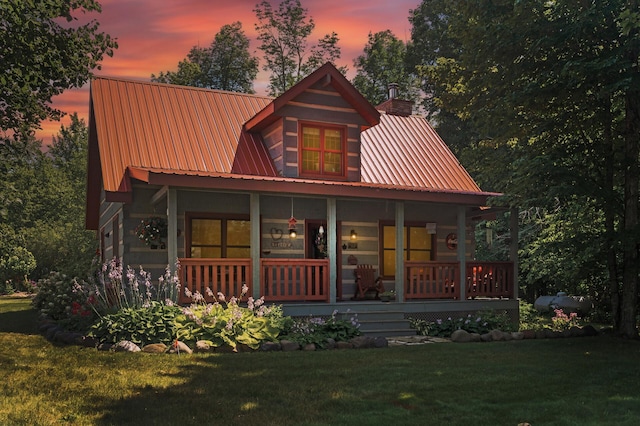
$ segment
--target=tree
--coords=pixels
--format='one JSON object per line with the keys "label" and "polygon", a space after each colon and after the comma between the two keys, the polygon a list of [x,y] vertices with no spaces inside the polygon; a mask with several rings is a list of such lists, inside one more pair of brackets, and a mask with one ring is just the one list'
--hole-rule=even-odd
{"label": "tree", "polygon": [[257,77],[258,68],[258,59],[252,56],[249,51],[249,40],[244,33],[240,22],[222,26],[220,30],[215,36],[209,48],[202,48],[195,46],[191,49],[186,59],[180,62],[176,72],[169,71],[161,73],[157,76],[152,73],[151,80],[158,82],[238,92],[253,93],[253,81]]}
{"label": "tree", "polygon": [[411,72],[406,66],[406,47],[404,43],[393,35],[390,29],[373,34],[369,33],[368,40],[363,53],[353,61],[357,71],[353,81],[354,86],[363,94],[368,101],[374,105],[378,105],[387,100],[389,83],[398,83],[399,97],[407,100],[414,99],[416,95],[415,80]]}
{"label": "tree", "polygon": [[48,118],[58,120],[62,113],[51,106],[51,98],[67,89],[81,87],[88,81],[94,68],[100,68],[99,64],[105,55],[112,56],[118,44],[109,35],[98,31],[100,25],[93,19],[88,24],[73,26],[76,12],[101,12],[100,4],[92,0],[80,0],[72,2],[64,0],[3,0],[0,4],[0,106],[0,130],[19,137],[39,127],[41,121]]}
{"label": "tree", "polygon": [[[269,1],[264,0],[253,9],[259,22],[255,26],[258,35],[258,39],[261,43],[259,47],[264,53],[265,64],[262,69],[271,72],[268,89],[271,96],[278,96],[284,92],[325,62],[334,62],[340,58],[340,49],[337,45],[339,38],[335,32],[326,35],[315,45],[308,49],[307,40],[315,27],[315,22],[307,15],[308,11],[301,6],[300,0],[282,0],[276,11]],[[341,72],[345,73],[346,69],[342,66]]]}
{"label": "tree", "polygon": [[[473,124],[477,131],[493,144],[506,147],[511,154],[510,160],[501,164],[512,166],[510,177],[498,189],[520,195],[519,205],[541,207],[549,211],[559,207],[568,214],[553,214],[554,223],[572,221],[574,229],[592,225],[591,242],[597,249],[580,257],[582,266],[590,261],[603,265],[608,274],[607,283],[615,329],[627,337],[637,337],[636,320],[637,307],[638,200],[638,151],[640,131],[639,13],[637,2],[618,0],[576,4],[571,1],[540,2],[535,0],[467,2],[456,0],[439,11],[446,20],[447,36],[455,47],[424,62],[423,71],[435,89],[434,104]],[[569,246],[576,233],[556,232],[565,246]],[[579,207],[595,209],[591,215],[579,215],[568,213]],[[431,4],[442,6],[442,1],[425,1],[423,5],[427,10]]]}

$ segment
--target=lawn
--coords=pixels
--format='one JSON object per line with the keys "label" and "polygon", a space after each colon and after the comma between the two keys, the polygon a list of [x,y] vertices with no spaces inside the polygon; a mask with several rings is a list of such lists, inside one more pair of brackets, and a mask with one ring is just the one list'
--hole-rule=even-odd
{"label": "lawn", "polygon": [[29,308],[29,300],[2,297],[0,303],[0,425],[121,425],[125,424],[238,425],[516,425],[523,422],[539,425],[637,425],[640,421],[640,342],[606,337],[459,344],[445,343],[378,349],[302,352],[270,352],[194,355],[161,355],[99,352],[89,348],[53,346],[35,332],[35,312]]}

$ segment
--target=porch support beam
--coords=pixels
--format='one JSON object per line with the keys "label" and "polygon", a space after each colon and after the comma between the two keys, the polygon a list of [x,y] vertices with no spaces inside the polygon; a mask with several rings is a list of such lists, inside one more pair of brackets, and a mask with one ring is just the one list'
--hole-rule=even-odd
{"label": "porch support beam", "polygon": [[395,201],[395,227],[396,231],[395,240],[395,261],[396,265],[395,280],[395,289],[397,302],[405,302],[404,289],[405,276],[404,249],[403,251],[404,243],[404,233],[405,211],[405,205],[403,201]]}
{"label": "porch support beam", "polygon": [[252,297],[256,300],[260,298],[261,287],[260,284],[260,264],[261,258],[260,245],[260,196],[256,193],[250,193],[250,248],[252,275],[250,279],[252,280]]}
{"label": "porch support beam", "polygon": [[327,198],[327,240],[329,264],[329,289],[330,303],[336,303],[337,291],[337,270],[338,266],[337,251],[337,217],[336,198]]}
{"label": "porch support beam", "polygon": [[167,260],[172,276],[176,271],[176,264],[178,260],[178,253],[177,244],[178,240],[177,213],[177,189],[167,187],[166,193],[167,199]]}
{"label": "porch support beam", "polygon": [[518,255],[519,219],[518,208],[511,208],[510,211],[510,259],[513,264],[513,299],[517,300],[519,293],[518,275],[519,271],[518,259]]}
{"label": "porch support beam", "polygon": [[166,185],[162,187],[152,196],[151,200],[151,204],[154,205],[158,204],[159,202],[167,196],[167,191],[168,193],[169,187]]}
{"label": "porch support beam", "polygon": [[457,223],[457,255],[459,264],[460,284],[459,282],[460,292],[460,300],[466,300],[466,206],[458,206]]}

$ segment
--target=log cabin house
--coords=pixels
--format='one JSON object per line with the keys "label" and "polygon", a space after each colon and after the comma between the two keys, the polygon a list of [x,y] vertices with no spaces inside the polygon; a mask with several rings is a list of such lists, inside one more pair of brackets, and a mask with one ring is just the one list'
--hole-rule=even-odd
{"label": "log cabin house", "polygon": [[[484,309],[504,309],[517,318],[517,263],[474,261],[474,220],[494,213],[486,201],[497,194],[482,191],[423,116],[412,115],[412,103],[391,96],[384,104],[374,108],[331,63],[327,63],[277,98],[111,78],[96,77],[91,83],[86,227],[99,233],[102,261],[118,257],[124,265],[142,266],[156,277],[178,260],[182,285],[205,294],[206,288],[237,296],[243,283],[249,287],[249,294],[283,306],[286,315],[329,315],[335,310],[361,313],[392,311],[407,317],[428,319],[472,313]],[[359,265],[371,265],[387,290],[396,290],[394,304],[359,297],[354,272]],[[166,219],[168,234],[156,247],[146,245],[133,231],[142,219],[154,216]],[[516,252],[516,238],[512,238],[512,260]]]}

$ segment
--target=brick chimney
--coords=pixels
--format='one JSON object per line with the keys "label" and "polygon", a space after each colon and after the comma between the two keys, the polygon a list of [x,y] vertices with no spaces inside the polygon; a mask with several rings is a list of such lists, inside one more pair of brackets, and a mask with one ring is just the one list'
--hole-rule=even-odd
{"label": "brick chimney", "polygon": [[376,109],[384,112],[391,115],[404,116],[406,117],[411,116],[413,107],[413,102],[399,99],[397,99],[398,93],[398,84],[392,82],[389,86],[389,99],[376,107]]}

